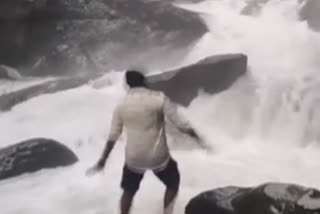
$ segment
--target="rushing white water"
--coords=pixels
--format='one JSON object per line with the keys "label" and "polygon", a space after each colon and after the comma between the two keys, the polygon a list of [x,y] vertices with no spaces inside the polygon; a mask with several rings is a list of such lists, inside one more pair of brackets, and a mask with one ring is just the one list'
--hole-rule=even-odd
{"label": "rushing white water", "polygon": [[[295,0],[273,0],[263,6],[261,13],[253,17],[241,15],[241,11],[246,2],[242,0],[217,0],[184,7],[201,12],[211,31],[203,37],[183,63],[191,63],[205,56],[218,53],[239,52],[247,54],[249,58],[250,73],[238,81],[232,88],[215,96],[201,95],[183,111],[203,136],[214,148],[214,153],[208,153],[195,149],[184,149],[182,143],[177,146],[171,141],[174,149],[172,153],[179,163],[182,178],[180,194],[176,206],[175,213],[182,214],[189,199],[201,191],[226,185],[255,185],[270,181],[292,182],[320,188],[318,134],[320,118],[317,91],[319,63],[316,59],[320,52],[320,35],[308,29],[307,25],[299,20],[297,14],[299,6]],[[9,112],[0,114],[0,147],[33,137],[49,137],[64,143],[76,152],[80,159],[78,163],[71,167],[47,170],[6,180],[0,182],[0,213],[9,214],[72,213],[83,214],[118,213],[118,202],[121,192],[119,187],[124,156],[125,137],[121,138],[111,155],[104,173],[89,178],[84,175],[84,171],[95,162],[101,153],[108,131],[112,110],[119,99],[125,92],[122,81],[122,74],[112,73],[107,75],[109,84],[104,87],[94,87],[90,85],[54,94],[40,96],[17,106]],[[164,187],[151,173],[147,173],[135,200],[132,213],[161,213]],[[185,137],[178,137],[179,142],[191,142]]]}

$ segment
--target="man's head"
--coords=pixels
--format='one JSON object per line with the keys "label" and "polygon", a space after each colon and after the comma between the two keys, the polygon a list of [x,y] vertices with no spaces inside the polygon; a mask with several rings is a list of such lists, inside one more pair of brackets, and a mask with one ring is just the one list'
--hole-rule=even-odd
{"label": "man's head", "polygon": [[126,73],[126,81],[129,86],[129,87],[133,88],[134,87],[145,87],[146,85],[145,81],[145,77],[141,72],[133,70],[128,70]]}

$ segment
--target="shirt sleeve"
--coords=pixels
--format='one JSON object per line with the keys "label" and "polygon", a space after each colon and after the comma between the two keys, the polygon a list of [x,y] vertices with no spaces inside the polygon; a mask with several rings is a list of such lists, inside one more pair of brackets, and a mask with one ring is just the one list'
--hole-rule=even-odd
{"label": "shirt sleeve", "polygon": [[165,96],[164,99],[164,113],[167,118],[179,129],[183,131],[187,131],[187,130],[191,129],[191,126],[188,120],[187,120],[182,117],[181,116],[178,111],[178,106],[172,102],[171,101],[168,97]]}
{"label": "shirt sleeve", "polygon": [[110,141],[117,141],[120,136],[122,132],[123,126],[123,122],[121,118],[120,110],[119,106],[117,106],[113,113],[112,117],[111,126],[108,139]]}

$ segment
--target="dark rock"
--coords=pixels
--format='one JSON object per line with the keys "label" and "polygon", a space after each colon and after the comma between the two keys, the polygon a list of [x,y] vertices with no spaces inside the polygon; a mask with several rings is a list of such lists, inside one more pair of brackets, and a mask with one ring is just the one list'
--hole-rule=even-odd
{"label": "dark rock", "polygon": [[313,30],[320,31],[320,1],[318,0],[299,0],[302,1],[304,4],[300,12],[300,15],[302,20],[306,20],[308,24]]}
{"label": "dark rock", "polygon": [[61,78],[43,83],[23,89],[22,89],[6,94],[0,96],[0,111],[5,111],[9,110],[14,106],[18,104],[28,100],[34,97],[44,94],[49,94],[61,91],[78,87],[87,83],[91,80],[98,78],[98,74],[97,76],[93,75],[89,76],[83,76],[75,77]]}
{"label": "dark rock", "polygon": [[0,65],[0,79],[4,79],[17,80],[22,78],[18,71],[15,69],[4,65]]}
{"label": "dark rock", "polygon": [[42,138],[36,138],[28,140],[22,142],[5,148],[0,149],[0,180],[9,178],[24,174],[25,173],[30,173],[35,172],[42,169],[53,168],[64,166],[68,166],[73,164],[78,161],[77,157],[72,151],[62,144],[54,140]]}
{"label": "dark rock", "polygon": [[205,33],[208,29],[201,19],[194,13],[176,7],[167,2],[156,1],[148,2],[141,0],[48,0],[35,0],[31,1],[19,0],[2,0],[0,4],[0,32],[2,36],[0,42],[0,63],[19,68],[23,67],[24,75],[63,75],[67,73],[82,73],[106,70],[110,68],[122,69],[131,66],[148,62],[150,66],[163,62],[174,63],[176,58],[183,57],[184,50]]}
{"label": "dark rock", "polygon": [[247,56],[242,54],[229,54],[225,55],[218,55],[209,57],[191,65],[171,71],[148,77],[148,83],[150,87],[155,90],[161,90],[174,101],[185,106],[189,105],[192,100],[197,96],[199,91],[203,91],[211,94],[220,92],[230,87],[236,79],[247,72]]}
{"label": "dark rock", "polygon": [[230,186],[219,188],[209,191],[204,192],[191,199],[187,205],[185,211],[186,214],[263,214],[276,214],[280,213],[291,214],[320,214],[320,191],[313,188],[308,188],[294,184],[276,183],[267,183],[256,187],[242,187]]}

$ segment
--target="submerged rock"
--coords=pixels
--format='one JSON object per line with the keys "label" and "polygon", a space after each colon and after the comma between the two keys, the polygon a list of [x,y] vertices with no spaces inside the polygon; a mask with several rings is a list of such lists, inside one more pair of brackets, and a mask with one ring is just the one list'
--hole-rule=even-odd
{"label": "submerged rock", "polygon": [[320,191],[316,189],[293,184],[279,183],[267,183],[256,187],[242,187],[230,186],[219,188],[204,192],[198,195],[188,202],[185,211],[186,214],[265,214],[278,214],[282,213],[291,214],[320,214]]}
{"label": "submerged rock", "polygon": [[26,173],[30,173],[35,172],[42,169],[54,168],[64,166],[68,166],[73,164],[78,161],[77,156],[68,148],[62,144],[56,141],[51,139],[39,138],[34,138],[36,139],[31,139],[0,149],[0,180],[9,178],[17,176]]}
{"label": "submerged rock", "polygon": [[320,1],[318,0],[299,0],[304,3],[304,4],[300,12],[300,15],[302,20],[306,20],[308,24],[313,30],[320,31]]}
{"label": "submerged rock", "polygon": [[36,97],[40,95],[53,93],[61,91],[78,87],[87,83],[91,80],[96,78],[99,76],[97,75],[92,75],[88,76],[83,76],[75,77],[61,78],[54,80],[35,85],[27,88],[22,89],[2,95],[0,97],[0,111],[8,111],[14,106],[18,104],[26,101],[34,97]]}

